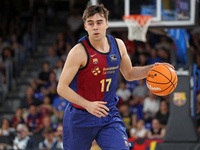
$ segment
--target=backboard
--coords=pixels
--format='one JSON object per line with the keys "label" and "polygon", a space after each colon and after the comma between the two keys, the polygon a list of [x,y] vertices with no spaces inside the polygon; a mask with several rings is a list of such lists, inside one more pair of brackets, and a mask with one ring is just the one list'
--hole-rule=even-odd
{"label": "backboard", "polygon": [[168,28],[175,27],[179,28],[184,27],[189,27],[197,25],[198,21],[199,10],[199,4],[200,0],[90,0],[92,4],[102,3],[110,12],[109,21],[109,27],[114,28],[126,27],[126,25],[122,19],[124,15],[136,14],[147,15],[152,15],[153,17],[152,21],[151,22],[150,27],[159,27],[163,28],[168,27]]}

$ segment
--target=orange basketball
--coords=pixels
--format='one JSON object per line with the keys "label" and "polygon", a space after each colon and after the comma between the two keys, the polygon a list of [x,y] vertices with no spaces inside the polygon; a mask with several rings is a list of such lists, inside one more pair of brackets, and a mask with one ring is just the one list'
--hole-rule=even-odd
{"label": "orange basketball", "polygon": [[160,96],[164,96],[168,95],[173,92],[177,85],[178,80],[176,72],[171,68],[166,65],[162,64],[161,64],[154,66],[148,73],[146,79],[146,83],[149,90],[156,95]]}

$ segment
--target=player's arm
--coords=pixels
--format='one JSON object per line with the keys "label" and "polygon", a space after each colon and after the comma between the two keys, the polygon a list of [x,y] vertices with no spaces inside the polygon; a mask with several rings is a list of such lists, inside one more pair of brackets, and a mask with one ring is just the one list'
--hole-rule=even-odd
{"label": "player's arm", "polygon": [[[147,74],[151,68],[155,65],[159,64],[160,63],[156,63],[151,65],[142,66],[138,66],[132,67],[132,64],[129,56],[128,56],[126,48],[122,40],[118,39],[116,39],[118,44],[121,56],[121,59],[120,70],[126,80],[130,81],[144,79],[142,78],[146,78]],[[163,63],[165,64],[174,69],[174,67],[167,63]]]}
{"label": "player's arm", "polygon": [[59,81],[57,88],[57,91],[59,95],[71,102],[80,106],[84,108],[90,113],[98,117],[101,117],[109,114],[106,112],[110,110],[105,106],[106,102],[99,101],[95,102],[91,102],[85,99],[79,95],[73,90],[69,87],[69,86],[71,82],[75,76],[78,70],[86,64],[87,60],[87,56],[83,46],[80,44],[78,44],[72,49],[68,55],[67,59],[63,68]]}
{"label": "player's arm", "polygon": [[130,81],[137,80],[145,78],[148,72],[153,66],[153,65],[144,66],[132,67],[132,64],[129,56],[128,56],[126,48],[122,40],[118,39],[116,39],[118,44],[121,55],[121,60],[120,69],[122,73],[126,80]]}

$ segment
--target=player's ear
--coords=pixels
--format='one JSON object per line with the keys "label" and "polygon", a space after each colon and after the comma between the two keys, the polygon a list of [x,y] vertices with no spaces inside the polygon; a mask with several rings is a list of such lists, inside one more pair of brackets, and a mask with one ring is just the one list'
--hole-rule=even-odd
{"label": "player's ear", "polygon": [[106,21],[106,30],[108,27],[109,23],[110,22]]}
{"label": "player's ear", "polygon": [[84,28],[87,32],[87,27],[85,23],[84,24]]}

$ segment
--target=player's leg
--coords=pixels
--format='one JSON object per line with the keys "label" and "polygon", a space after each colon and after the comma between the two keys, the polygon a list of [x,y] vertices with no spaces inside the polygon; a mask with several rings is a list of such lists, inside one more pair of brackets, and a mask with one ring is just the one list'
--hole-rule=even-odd
{"label": "player's leg", "polygon": [[96,128],[94,127],[92,127],[86,124],[88,122],[93,122],[93,119],[88,112],[74,108],[75,107],[68,105],[65,111],[63,122],[63,145],[65,150],[90,150],[92,143],[97,132]]}
{"label": "player's leg", "polygon": [[129,145],[128,138],[126,133],[126,129],[123,122],[121,121],[113,121],[113,122],[103,127],[98,134],[98,136],[96,138],[97,143],[98,143],[102,150],[115,150],[113,149],[122,150],[129,150]]}

